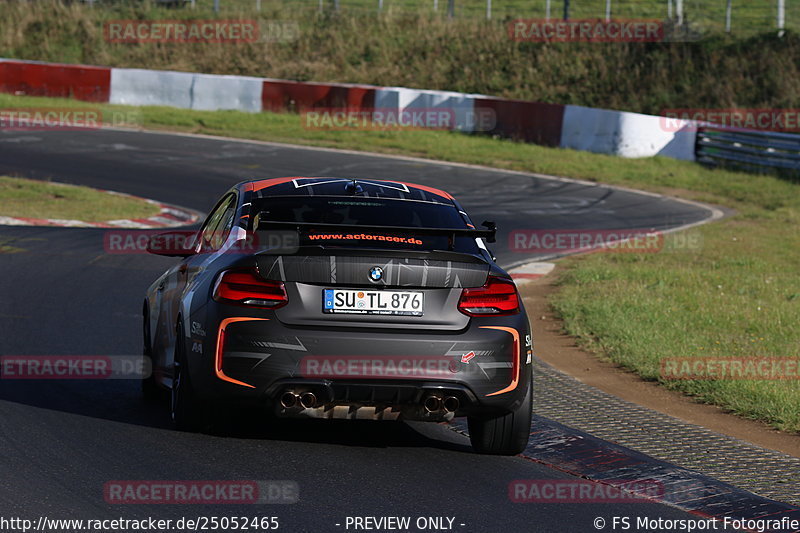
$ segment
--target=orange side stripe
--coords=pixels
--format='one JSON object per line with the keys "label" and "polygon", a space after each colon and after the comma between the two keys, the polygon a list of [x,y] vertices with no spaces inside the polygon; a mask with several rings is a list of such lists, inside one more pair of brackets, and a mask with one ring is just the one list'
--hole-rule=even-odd
{"label": "orange side stripe", "polygon": [[253,187],[252,191],[258,191],[274,186],[290,182],[298,177],[285,177],[283,178],[271,178],[257,181],[253,183]]}
{"label": "orange side stripe", "polygon": [[520,341],[519,332],[514,328],[499,326],[480,326],[481,329],[492,329],[505,331],[511,334],[514,340],[513,345],[513,359],[512,363],[513,367],[514,377],[509,385],[505,388],[495,392],[486,395],[487,397],[502,394],[514,390],[517,386],[519,382],[520,368],[520,355],[519,351],[520,345]]}
{"label": "orange side stripe", "polygon": [[236,322],[245,321],[269,320],[270,319],[243,317],[234,317],[224,319],[220,324],[217,337],[217,343],[215,355],[215,373],[218,378],[225,381],[250,388],[255,388],[254,386],[227,376],[223,371],[223,359],[224,337],[225,329],[228,324]]}
{"label": "orange side stripe", "polygon": [[422,190],[452,200],[453,198],[448,192],[428,186],[414,183],[400,181],[388,180],[387,181],[395,183],[399,183],[404,185]]}

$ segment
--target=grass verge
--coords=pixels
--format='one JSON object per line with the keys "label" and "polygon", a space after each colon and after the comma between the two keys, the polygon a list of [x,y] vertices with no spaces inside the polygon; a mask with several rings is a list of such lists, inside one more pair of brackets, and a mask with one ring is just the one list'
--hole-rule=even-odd
{"label": "grass verge", "polygon": [[[702,249],[660,254],[594,254],[565,260],[558,293],[552,303],[564,321],[566,330],[591,350],[651,380],[750,418],[759,419],[788,432],[800,432],[800,381],[668,381],[660,378],[660,360],[670,357],[800,357],[800,280],[796,274],[800,259],[800,185],[776,177],[705,168],[697,164],[661,158],[629,160],[583,152],[549,148],[483,137],[433,131],[395,132],[333,132],[304,130],[297,115],[229,112],[201,112],[160,108],[142,108],[137,116],[143,127],[252,139],[408,155],[565,176],[637,188],[735,208],[737,214],[718,223],[691,230],[702,234]],[[77,102],[0,95],[0,107],[64,106],[87,107]],[[124,107],[93,105],[109,112],[128,113]]]}
{"label": "grass verge", "polygon": [[[705,37],[698,42],[576,42],[554,43],[518,42],[510,40],[506,24],[513,19],[544,16],[545,1],[508,0],[493,3],[493,20],[484,20],[485,0],[456,1],[456,18],[448,19],[444,2],[436,13],[430,0],[386,0],[385,10],[378,16],[376,0],[343,0],[341,13],[330,12],[333,2],[322,2],[329,10],[318,14],[318,2],[261,2],[262,11],[255,12],[256,2],[245,0],[220,2],[222,11],[215,15],[211,0],[202,0],[195,9],[169,9],[152,1],[78,2],[40,0],[33,2],[0,2],[0,57],[106,66],[242,75],[305,81],[366,83],[384,86],[420,87],[656,114],[675,108],[724,109],[743,108],[791,110],[800,106],[800,23],[800,2],[786,2],[788,31],[783,37],[776,36],[774,0],[733,1],[733,34],[718,33],[725,18],[725,2],[686,2],[686,20]],[[261,28],[258,41],[219,44],[168,42],[112,42],[104,28],[109,21],[213,20],[218,19],[258,19]],[[667,17],[665,0],[613,1],[613,17],[659,19]],[[571,18],[604,17],[604,0],[583,0],[571,3]],[[562,15],[553,3],[553,17]]]}
{"label": "grass verge", "polygon": [[[101,222],[116,219],[145,218],[158,214],[159,208],[140,199],[112,194],[87,187],[25,179],[13,177],[0,176],[0,216],[78,220],[86,222]],[[12,250],[6,250],[2,248],[7,253]]]}

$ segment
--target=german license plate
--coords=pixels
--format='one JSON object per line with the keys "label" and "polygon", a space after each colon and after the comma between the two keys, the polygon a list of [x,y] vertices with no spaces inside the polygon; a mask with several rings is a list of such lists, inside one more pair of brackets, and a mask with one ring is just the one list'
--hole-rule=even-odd
{"label": "german license plate", "polygon": [[377,314],[392,315],[423,316],[423,291],[387,291],[340,289],[324,289],[322,297],[323,313]]}

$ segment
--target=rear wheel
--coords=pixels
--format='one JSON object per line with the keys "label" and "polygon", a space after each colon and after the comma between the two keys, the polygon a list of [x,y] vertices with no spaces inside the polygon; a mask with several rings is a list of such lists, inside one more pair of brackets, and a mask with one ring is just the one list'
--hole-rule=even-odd
{"label": "rear wheel", "polygon": [[153,373],[155,368],[152,353],[152,346],[151,342],[149,318],[147,304],[145,303],[143,314],[143,358],[144,368],[150,368],[150,375],[141,381],[141,389],[143,397],[146,401],[152,402],[161,399],[162,393],[157,384]]}
{"label": "rear wheel", "polygon": [[182,431],[195,432],[204,429],[206,421],[204,406],[202,402],[197,396],[192,386],[182,333],[183,329],[179,322],[175,350],[173,380],[170,398],[170,407],[171,417],[176,429]]}
{"label": "rear wheel", "polygon": [[476,452],[484,454],[507,455],[517,455],[525,449],[530,436],[532,413],[532,380],[528,386],[526,395],[520,406],[512,412],[494,417],[468,417],[468,425],[471,444]]}

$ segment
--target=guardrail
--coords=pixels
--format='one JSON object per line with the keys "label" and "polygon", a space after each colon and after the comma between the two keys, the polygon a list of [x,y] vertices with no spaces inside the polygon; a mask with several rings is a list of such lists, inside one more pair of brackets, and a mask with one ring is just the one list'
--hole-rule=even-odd
{"label": "guardrail", "polygon": [[750,170],[763,171],[773,169],[800,171],[800,134],[747,130],[734,130],[722,128],[704,127],[698,130],[696,144],[696,157],[698,162],[714,166],[725,165],[736,166]]}

